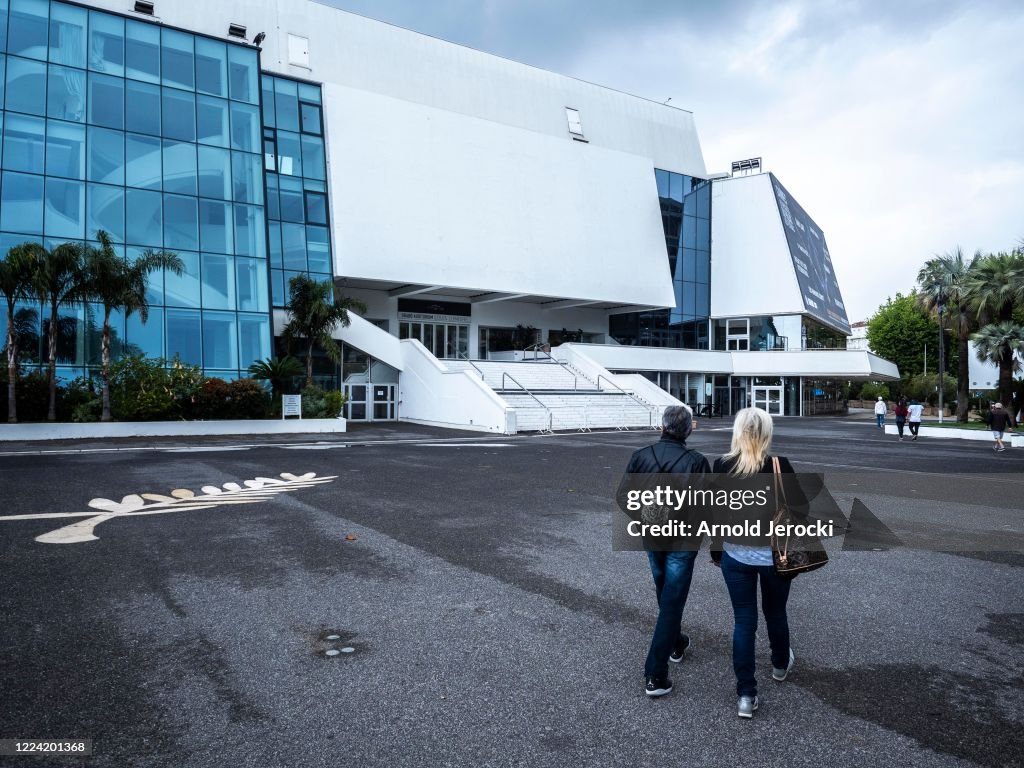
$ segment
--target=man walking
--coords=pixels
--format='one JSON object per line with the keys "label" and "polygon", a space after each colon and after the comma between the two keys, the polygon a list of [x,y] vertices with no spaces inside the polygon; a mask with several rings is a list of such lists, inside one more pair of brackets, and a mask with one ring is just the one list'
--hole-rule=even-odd
{"label": "man walking", "polygon": [[1003,407],[1001,403],[997,402],[992,404],[991,409],[991,427],[995,443],[993,449],[997,452],[1001,452],[1005,451],[1005,446],[1003,440],[1005,431],[1009,428],[1010,420],[1010,414]]}
{"label": "man walking", "polygon": [[915,398],[911,403],[908,409],[908,424],[910,432],[913,436],[912,441],[917,441],[924,408]]}
{"label": "man walking", "polygon": [[[668,662],[681,663],[690,642],[689,637],[681,632],[682,615],[691,583],[697,551],[662,551],[644,539],[659,607],[658,618],[645,664],[646,694],[653,698],[672,692],[672,683],[668,676]],[[704,455],[687,447],[685,443],[693,428],[692,410],[686,405],[667,407],[663,413],[662,437],[657,443],[634,452],[627,467],[627,476],[633,474],[671,474],[681,476],[672,480],[680,485],[697,483],[711,468]]]}
{"label": "man walking", "polygon": [[881,396],[879,396],[874,407],[874,413],[876,417],[877,428],[884,429],[885,417],[887,406],[885,402]]}

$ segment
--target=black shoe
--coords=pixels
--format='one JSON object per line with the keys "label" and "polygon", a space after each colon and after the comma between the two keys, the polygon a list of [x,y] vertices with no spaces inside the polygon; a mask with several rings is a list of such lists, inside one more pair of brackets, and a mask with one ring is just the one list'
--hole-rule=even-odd
{"label": "black shoe", "polygon": [[647,676],[646,681],[645,692],[648,697],[658,697],[666,695],[672,691],[672,682],[668,677],[658,678]]}
{"label": "black shoe", "polygon": [[685,652],[691,645],[689,635],[682,634],[677,640],[674,648],[669,657],[669,661],[675,663],[681,663],[683,660]]}

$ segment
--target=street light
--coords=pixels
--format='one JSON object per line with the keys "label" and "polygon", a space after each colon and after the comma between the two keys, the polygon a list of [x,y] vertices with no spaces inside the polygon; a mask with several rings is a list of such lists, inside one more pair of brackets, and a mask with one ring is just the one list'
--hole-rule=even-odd
{"label": "street light", "polygon": [[938,298],[937,306],[939,321],[939,353],[938,370],[938,394],[939,424],[943,423],[944,413],[944,373],[945,369],[944,350],[944,342],[943,319],[945,308],[945,295],[940,291]]}

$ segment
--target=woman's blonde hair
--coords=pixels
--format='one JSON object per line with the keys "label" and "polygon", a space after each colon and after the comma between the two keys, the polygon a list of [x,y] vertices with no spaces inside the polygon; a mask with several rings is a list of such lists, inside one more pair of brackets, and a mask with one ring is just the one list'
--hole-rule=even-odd
{"label": "woman's blonde hair", "polygon": [[760,472],[770,447],[773,434],[773,422],[771,416],[761,409],[748,407],[741,410],[736,414],[730,450],[723,458],[736,460],[732,473],[746,475]]}

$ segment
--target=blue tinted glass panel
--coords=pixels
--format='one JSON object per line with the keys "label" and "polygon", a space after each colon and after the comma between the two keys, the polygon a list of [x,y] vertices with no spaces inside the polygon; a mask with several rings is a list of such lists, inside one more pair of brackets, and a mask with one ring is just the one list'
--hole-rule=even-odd
{"label": "blue tinted glass panel", "polygon": [[48,4],[46,0],[10,0],[9,33],[7,48],[9,53],[45,60],[47,55],[48,43]]}
{"label": "blue tinted glass panel", "polygon": [[198,142],[223,147],[229,147],[229,117],[228,102],[223,99],[207,96],[197,96],[197,102]]}
{"label": "blue tinted glass panel", "polygon": [[124,75],[124,20],[119,17],[93,11],[90,14],[90,43],[88,57],[89,69],[121,77]]}
{"label": "blue tinted glass panel", "polygon": [[262,145],[260,133],[261,129],[258,109],[250,105],[232,102],[230,107],[231,115],[231,145],[233,149],[251,152],[260,152]]}
{"label": "blue tinted glass panel", "polygon": [[[150,308],[147,322],[143,323],[137,312],[127,317],[126,339],[130,354],[141,354],[152,359],[164,359],[164,312],[162,308]],[[151,283],[155,275],[150,275]],[[156,303],[163,302],[160,298]]]}
{"label": "blue tinted glass panel", "polygon": [[318,86],[305,83],[298,83],[298,96],[300,100],[319,104],[321,101],[321,96],[320,87]]}
{"label": "blue tinted glass panel", "polygon": [[301,223],[305,220],[304,213],[303,192],[300,179],[281,178],[279,182],[280,190],[280,218],[285,221]]}
{"label": "blue tinted glass panel", "polygon": [[234,258],[230,256],[203,253],[201,257],[202,281],[202,306],[206,309],[235,309],[235,287]]}
{"label": "blue tinted glass panel", "polygon": [[199,253],[177,252],[183,263],[183,272],[178,275],[166,270],[164,278],[166,303],[173,306],[200,307],[200,280]]}
{"label": "blue tinted glass panel", "polygon": [[273,78],[266,76],[261,77],[262,99],[262,106],[263,122],[265,126],[270,128],[275,127],[276,123],[275,119],[274,84]]}
{"label": "blue tinted glass panel", "polygon": [[234,45],[228,47],[230,78],[230,99],[256,104],[259,102],[259,91],[258,84],[259,80],[257,55],[255,50]]}
{"label": "blue tinted glass panel", "polygon": [[129,20],[126,24],[126,77],[152,83],[158,83],[160,76],[160,31],[159,27],[149,24]]}
{"label": "blue tinted glass panel", "polygon": [[279,129],[298,132],[299,128],[299,117],[297,91],[297,84],[293,81],[275,79],[275,86],[276,125]]}
{"label": "blue tinted glass panel", "polygon": [[299,176],[303,175],[300,138],[298,133],[291,133],[278,130],[277,135],[277,168],[279,173],[283,175]]}
{"label": "blue tinted glass panel", "polygon": [[171,360],[178,358],[185,364],[194,365],[202,365],[202,332],[200,311],[169,309],[166,312],[166,328],[167,358]]}
{"label": "blue tinted glass panel", "polygon": [[284,283],[284,275],[283,271],[277,270],[272,270],[271,276],[272,290],[272,302],[274,306],[284,306],[287,300]]}
{"label": "blue tinted glass panel", "polygon": [[196,107],[194,94],[170,88],[164,88],[162,93],[163,111],[163,137],[191,141],[196,141]]}
{"label": "blue tinted glass panel", "polygon": [[82,182],[50,178],[46,180],[45,219],[45,232],[48,237],[78,240],[85,239],[85,190]]}
{"label": "blue tinted glass panel", "polygon": [[238,368],[236,316],[234,312],[203,312],[203,365],[208,368]]}
{"label": "blue tinted glass panel", "polygon": [[320,193],[311,192],[307,191],[305,194],[306,198],[306,215],[307,221],[311,224],[327,225],[327,213],[326,196]]}
{"label": "blue tinted glass panel", "polygon": [[230,154],[229,150],[213,147],[199,146],[198,151],[199,189],[199,196],[226,200],[230,199],[231,191],[231,171]]}
{"label": "blue tinted glass panel", "polygon": [[261,160],[260,156],[241,152],[232,152],[233,193],[235,201],[263,204],[263,177]]}
{"label": "blue tinted glass panel", "polygon": [[279,177],[275,174],[266,174],[267,196],[266,204],[267,210],[267,215],[269,219],[281,219],[279,197]]}
{"label": "blue tinted glass panel", "polygon": [[245,369],[253,362],[270,357],[270,333],[269,318],[265,315],[240,315],[238,316],[239,334],[239,348],[240,368]]}
{"label": "blue tinted glass panel", "polygon": [[47,126],[46,174],[74,179],[85,179],[85,125],[49,120]]}
{"label": "blue tinted glass panel", "polygon": [[124,129],[124,80],[116,77],[90,72],[88,76],[88,114],[90,123],[120,130]]}
{"label": "blue tinted glass panel", "polygon": [[315,134],[318,135],[322,134],[321,117],[320,106],[306,103],[301,103],[301,129],[303,133]]}
{"label": "blue tinted glass panel", "polygon": [[163,163],[164,191],[180,194],[197,195],[197,168],[196,145],[189,143],[164,140]]}
{"label": "blue tinted glass panel", "polygon": [[709,260],[706,253],[698,250],[696,260],[696,279],[701,282],[709,282]]}
{"label": "blue tinted glass panel", "polygon": [[193,37],[185,33],[164,28],[162,32],[162,84],[193,90],[195,85]]}
{"label": "blue tinted glass panel", "polygon": [[324,143],[322,138],[313,136],[303,135],[301,139],[302,149],[302,169],[305,177],[320,180],[324,180],[326,176],[325,171]]}
{"label": "blue tinted glass panel", "polygon": [[281,223],[274,221],[270,221],[268,227],[268,240],[271,265],[278,268],[283,268],[283,255],[281,239]]}
{"label": "blue tinted glass panel", "polygon": [[669,173],[669,198],[678,202],[682,202],[683,192],[683,176],[675,173]]}
{"label": "blue tinted glass panel", "polygon": [[51,7],[49,39],[49,61],[83,69],[87,66],[86,47],[86,34],[88,23],[88,13],[86,9],[54,2]]}
{"label": "blue tinted glass panel", "polygon": [[[0,104],[3,104],[5,99],[6,83],[6,56],[0,55]],[[4,0],[0,0],[1,4]]]}
{"label": "blue tinted glass panel", "polygon": [[7,61],[6,82],[6,110],[39,115],[45,114],[46,75],[46,65],[41,62],[9,57]]}
{"label": "blue tinted glass panel", "polygon": [[[164,247],[171,250],[198,250],[199,244],[198,217],[197,199],[175,195],[164,195]],[[166,279],[169,285],[172,276],[168,274]],[[191,272],[194,277],[199,271]]]}
{"label": "blue tinted glass panel", "polygon": [[307,231],[307,258],[310,271],[330,273],[332,269],[329,239],[329,230],[325,227],[308,226]]}
{"label": "blue tinted glass panel", "polygon": [[[8,4],[7,0],[0,0],[0,51],[5,51],[7,47],[8,9]],[[5,331],[0,333],[0,338],[6,338]],[[0,325],[3,322],[2,315],[0,315]]]}
{"label": "blue tinted glass panel", "polygon": [[293,224],[285,223],[281,225],[283,254],[283,265],[287,269],[307,271],[305,227],[300,224]]}
{"label": "blue tinted glass panel", "polygon": [[196,37],[195,45],[196,90],[200,92],[223,97],[227,97],[227,52],[225,43],[202,37]]}
{"label": "blue tinted glass panel", "polygon": [[258,257],[262,259],[266,257],[266,240],[264,222],[263,209],[256,206],[238,204],[234,205],[235,226],[235,254]]}
{"label": "blue tinted glass panel", "polygon": [[87,188],[87,237],[95,238],[95,233],[100,230],[106,231],[114,242],[124,243],[124,189],[93,184],[89,184]]}
{"label": "blue tinted glass panel", "polygon": [[126,130],[134,132],[155,135],[160,135],[161,129],[161,93],[158,85],[132,81],[126,81]]}
{"label": "blue tinted glass panel", "polygon": [[85,105],[86,101],[86,74],[84,70],[62,67],[50,64],[47,94],[47,115],[52,118],[80,122],[84,122],[86,117]]}
{"label": "blue tinted glass panel", "polygon": [[120,185],[124,185],[124,133],[102,128],[90,127],[88,132],[89,148],[87,172],[87,178],[91,181]]}
{"label": "blue tinted glass panel", "polygon": [[268,302],[267,269],[264,261],[238,257],[235,261],[235,268],[237,279],[237,306],[239,310],[255,312],[268,311]]}
{"label": "blue tinted glass panel", "polygon": [[8,170],[36,173],[44,173],[45,122],[42,118],[13,114],[7,114],[3,129],[3,167]]}
{"label": "blue tinted glass panel", "polygon": [[[146,277],[146,295],[147,301],[151,304],[164,304],[164,269],[157,269],[149,273]],[[138,246],[128,246],[126,249],[126,255],[129,261],[133,263],[141,257],[149,249]]]}
{"label": "blue tinted glass panel", "polygon": [[162,146],[159,138],[129,134],[126,137],[126,182],[128,186],[158,190],[162,189]]}
{"label": "blue tinted glass panel", "polygon": [[39,176],[5,172],[2,175],[2,196],[0,196],[0,229],[11,232],[41,234],[43,230],[43,178]]}
{"label": "blue tinted glass panel", "polygon": [[200,231],[200,245],[202,250],[225,254],[233,252],[233,213],[231,204],[204,199],[199,201]]}
{"label": "blue tinted glass panel", "polygon": [[159,249],[162,245],[163,237],[162,197],[159,192],[130,189],[126,192],[127,243]]}

